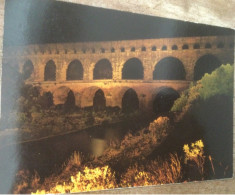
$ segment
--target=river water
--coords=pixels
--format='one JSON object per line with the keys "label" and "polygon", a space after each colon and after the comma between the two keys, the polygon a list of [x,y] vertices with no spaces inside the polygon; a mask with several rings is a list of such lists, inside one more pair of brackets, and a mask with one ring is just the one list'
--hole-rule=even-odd
{"label": "river water", "polygon": [[[15,171],[22,169],[28,169],[30,172],[37,171],[42,178],[46,177],[52,174],[61,169],[62,164],[68,160],[71,155],[74,151],[79,151],[82,155],[86,156],[90,154],[95,155],[101,155],[103,151],[107,146],[107,143],[111,140],[116,140],[120,141],[129,130],[133,132],[142,128],[148,125],[151,119],[147,120],[132,120],[118,123],[114,124],[108,124],[90,128],[67,134],[53,137],[36,141],[23,143],[6,147],[0,150],[0,156],[4,156],[7,158],[1,159],[0,168],[4,170],[4,165],[9,167],[8,161],[12,162],[12,160],[17,161],[18,166]],[[6,157],[6,155],[10,150],[14,151],[11,155]],[[17,150],[13,150],[14,147]]]}

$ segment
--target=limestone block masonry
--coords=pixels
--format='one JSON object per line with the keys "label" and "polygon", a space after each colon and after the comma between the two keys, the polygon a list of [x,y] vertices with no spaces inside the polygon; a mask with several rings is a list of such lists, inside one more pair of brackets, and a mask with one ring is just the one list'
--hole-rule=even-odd
{"label": "limestone block masonry", "polygon": [[[27,61],[31,62],[33,66],[32,74],[25,81],[26,83],[41,87],[41,93],[47,92],[51,92],[53,96],[54,104],[64,104],[70,90],[74,93],[76,105],[80,107],[92,106],[95,93],[100,89],[103,91],[106,99],[106,106],[115,106],[122,107],[122,98],[125,92],[131,88],[135,91],[138,97],[140,109],[148,111],[152,110],[155,97],[160,90],[167,87],[175,90],[179,92],[187,88],[190,82],[194,80],[195,67],[199,59],[207,55],[213,56],[221,62],[221,64],[233,63],[234,56],[234,41],[233,36],[208,36],[204,37],[191,37],[171,38],[115,41],[99,42],[64,43],[56,44],[30,45],[26,46],[6,47],[3,51],[3,66],[12,66],[23,74],[24,68]],[[185,74],[184,79],[177,80],[167,79],[154,79],[153,74],[160,61],[167,58],[171,58],[176,59],[182,63]],[[142,65],[143,71],[143,77],[139,79],[123,79],[123,69],[126,63],[129,59],[138,59]],[[106,59],[111,64],[112,74],[112,78],[106,79],[93,79],[94,69],[97,63],[102,59]],[[81,79],[75,80],[68,80],[67,77],[69,64],[76,59],[82,66],[82,75]],[[45,80],[45,67],[50,60],[55,66],[55,80]]]}

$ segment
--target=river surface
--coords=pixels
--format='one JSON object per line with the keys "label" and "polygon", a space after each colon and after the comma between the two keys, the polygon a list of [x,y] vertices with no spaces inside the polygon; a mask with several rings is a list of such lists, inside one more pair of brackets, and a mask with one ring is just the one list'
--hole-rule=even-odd
{"label": "river surface", "polygon": [[22,169],[28,169],[30,172],[37,171],[42,178],[46,177],[52,174],[61,169],[61,167],[69,158],[74,151],[79,151],[82,155],[86,156],[90,154],[96,155],[100,155],[107,145],[109,140],[121,140],[128,131],[135,131],[145,127],[149,124],[150,120],[139,121],[133,120],[121,122],[114,124],[108,124],[96,127],[89,128],[85,130],[81,130],[77,132],[70,133],[65,135],[57,136],[41,140],[17,144],[0,149],[0,153],[1,160],[0,166],[1,170],[5,168],[2,166],[8,166],[13,160],[17,166],[16,171]]}

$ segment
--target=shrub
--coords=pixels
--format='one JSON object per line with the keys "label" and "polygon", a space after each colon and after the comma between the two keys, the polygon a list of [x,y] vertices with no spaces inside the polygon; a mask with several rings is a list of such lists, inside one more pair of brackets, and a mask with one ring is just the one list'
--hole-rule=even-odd
{"label": "shrub", "polygon": [[180,98],[176,99],[171,109],[172,112],[181,112],[183,108],[184,107],[186,106],[188,98],[188,94],[187,91],[185,91],[181,94]]}
{"label": "shrub", "polygon": [[39,188],[36,192],[31,194],[35,194],[56,193],[70,193],[77,192],[92,191],[105,189],[109,189],[117,187],[117,186],[114,173],[111,170],[107,165],[103,167],[92,168],[86,167],[82,170],[84,171],[79,171],[75,176],[71,176],[70,182],[66,183],[62,181],[60,182],[63,184],[57,184],[53,187],[51,187],[48,191],[44,189],[40,190]]}
{"label": "shrub", "polygon": [[196,167],[199,172],[201,176],[201,178],[203,178],[204,172],[205,157],[204,154],[204,145],[202,141],[203,140],[199,140],[191,144],[191,146],[190,146],[187,144],[184,145],[183,149],[185,154],[185,158],[184,163],[187,164],[193,164],[190,166],[194,166],[192,165],[196,164]]}
{"label": "shrub", "polygon": [[218,68],[210,74],[205,74],[203,78],[201,79],[201,83],[203,87],[200,89],[199,90],[200,95],[203,99],[207,99],[215,95],[227,95],[232,97],[233,95],[233,80],[234,72],[233,74],[234,68],[232,65],[228,64],[227,65],[223,65]]}
{"label": "shrub", "polygon": [[36,190],[39,186],[40,178],[37,172],[34,172],[34,174],[29,174],[31,173],[27,170],[20,170],[16,175],[16,184],[13,189],[13,193],[16,194],[25,193],[29,188],[34,189]]}
{"label": "shrub", "polygon": [[166,159],[162,159],[158,158],[150,163],[147,167],[149,171],[153,171],[154,174],[157,179],[158,183],[162,184],[171,183],[177,183],[181,181],[182,177],[182,168],[181,161],[177,154],[169,154],[168,158]]}
{"label": "shrub", "polygon": [[77,167],[81,166],[81,162],[82,162],[80,153],[75,151],[70,157],[67,163],[65,164],[67,164],[65,170],[69,170],[72,166],[79,166]]}
{"label": "shrub", "polygon": [[218,95],[222,95],[233,96],[233,66],[228,64],[227,65],[223,65],[218,68],[210,74],[205,74],[201,80],[200,80],[195,84],[191,84],[189,88],[190,89],[185,90],[181,95],[174,103],[171,110],[173,112],[179,112],[187,110],[193,103],[201,98],[201,99],[205,100],[213,96]]}
{"label": "shrub", "polygon": [[122,187],[128,187],[139,186],[143,186],[157,184],[157,183],[153,174],[150,173],[143,170],[144,168],[136,164],[133,166],[128,168],[126,172],[121,176],[121,180],[120,185]]}
{"label": "shrub", "polygon": [[143,166],[139,166],[136,164],[133,166],[129,167],[125,173],[121,176],[121,180],[120,185],[123,187],[141,186],[150,185],[162,184],[171,183],[176,183],[181,181],[182,176],[181,171],[182,173],[182,168],[180,160],[177,155],[178,154],[170,154],[167,159],[162,159],[158,158],[155,160],[151,161]]}

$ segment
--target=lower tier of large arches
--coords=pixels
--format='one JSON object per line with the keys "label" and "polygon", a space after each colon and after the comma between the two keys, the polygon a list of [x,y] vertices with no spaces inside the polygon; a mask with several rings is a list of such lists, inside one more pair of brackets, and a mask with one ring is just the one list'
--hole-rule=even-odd
{"label": "lower tier of large arches", "polygon": [[138,110],[149,112],[153,112],[157,114],[169,111],[174,102],[174,100],[178,98],[181,91],[189,87],[189,82],[183,81],[176,82],[174,81],[166,81],[168,82],[146,83],[110,83],[110,84],[99,82],[101,83],[78,83],[68,84],[66,83],[58,85],[49,84],[41,85],[40,88],[40,92],[44,97],[45,101],[44,105],[62,105],[69,109],[75,106],[81,108],[93,107],[96,111],[104,109],[106,107],[118,107],[124,112],[130,113]]}

